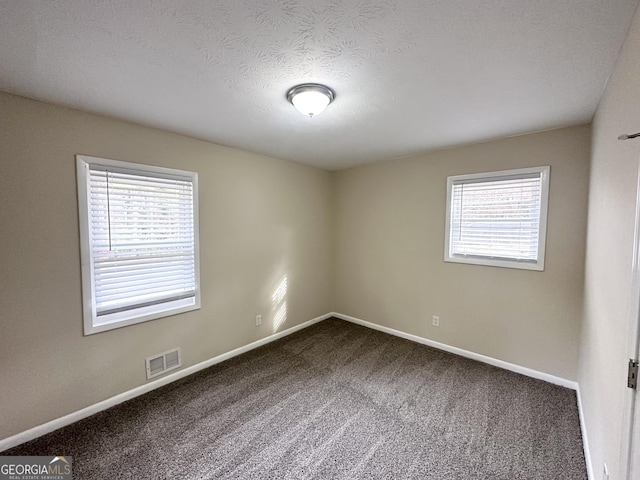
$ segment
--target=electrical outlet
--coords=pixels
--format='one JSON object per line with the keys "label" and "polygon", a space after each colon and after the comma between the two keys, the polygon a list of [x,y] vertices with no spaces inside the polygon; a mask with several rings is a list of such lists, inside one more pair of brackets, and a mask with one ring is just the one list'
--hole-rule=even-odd
{"label": "electrical outlet", "polygon": [[604,463],[603,464],[603,480],[609,480],[610,478],[610,477],[608,469],[606,462]]}
{"label": "electrical outlet", "polygon": [[262,323],[262,315],[256,315],[255,321],[256,325],[256,326],[260,326]]}
{"label": "electrical outlet", "polygon": [[440,325],[440,318],[437,316],[433,316],[432,319],[432,325],[435,327],[439,327]]}

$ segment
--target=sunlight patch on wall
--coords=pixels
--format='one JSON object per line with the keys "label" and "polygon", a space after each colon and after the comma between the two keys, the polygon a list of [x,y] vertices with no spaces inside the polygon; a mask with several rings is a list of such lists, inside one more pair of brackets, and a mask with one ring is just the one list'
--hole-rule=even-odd
{"label": "sunlight patch on wall", "polygon": [[274,313],[273,322],[273,329],[274,333],[277,332],[287,319],[287,303],[286,299],[287,291],[287,276],[285,275],[278,284],[272,296],[272,301]]}

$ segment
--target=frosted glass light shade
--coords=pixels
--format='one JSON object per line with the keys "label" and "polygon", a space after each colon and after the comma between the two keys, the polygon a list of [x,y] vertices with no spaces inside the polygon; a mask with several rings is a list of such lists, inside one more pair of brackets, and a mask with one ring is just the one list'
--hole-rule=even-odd
{"label": "frosted glass light shade", "polygon": [[316,116],[325,110],[328,105],[332,102],[335,97],[334,92],[326,86],[318,84],[303,84],[292,88],[287,94],[287,98],[295,107],[301,113],[310,117]]}
{"label": "frosted glass light shade", "polygon": [[298,111],[305,115],[312,117],[319,114],[326,109],[330,100],[324,93],[310,90],[299,93],[292,98],[292,102]]}

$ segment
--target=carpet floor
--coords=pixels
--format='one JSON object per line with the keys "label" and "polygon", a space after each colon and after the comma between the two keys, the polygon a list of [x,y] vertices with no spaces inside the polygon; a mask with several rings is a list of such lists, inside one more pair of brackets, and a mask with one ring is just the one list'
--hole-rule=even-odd
{"label": "carpet floor", "polygon": [[170,479],[477,479],[532,480],[587,479],[575,392],[353,324],[332,318],[5,452],[1,455],[73,455],[74,479]]}

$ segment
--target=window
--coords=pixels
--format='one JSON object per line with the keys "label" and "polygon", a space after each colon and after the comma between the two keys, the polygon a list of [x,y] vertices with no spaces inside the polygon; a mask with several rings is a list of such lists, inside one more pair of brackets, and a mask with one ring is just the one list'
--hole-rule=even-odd
{"label": "window", "polygon": [[544,258],[549,178],[550,166],[523,169],[447,177],[447,204],[445,238],[445,261],[534,270],[544,270]]}
{"label": "window", "polygon": [[87,335],[200,308],[198,230],[198,193],[196,173],[78,155],[76,159],[78,188],[82,273],[84,331]]}

